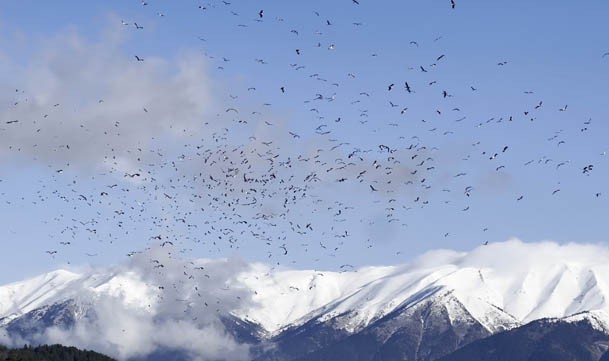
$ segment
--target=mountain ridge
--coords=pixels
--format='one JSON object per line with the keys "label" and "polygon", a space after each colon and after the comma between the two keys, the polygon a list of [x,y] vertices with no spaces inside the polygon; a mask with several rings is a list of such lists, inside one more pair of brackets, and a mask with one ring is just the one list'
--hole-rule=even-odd
{"label": "mountain ridge", "polygon": [[[474,253],[488,253],[494,249],[499,252],[504,248],[519,248],[524,251],[532,246],[516,241],[511,241],[496,245],[482,246],[468,254],[455,252],[439,256],[441,260],[417,266],[425,257],[438,259],[438,255],[429,254],[412,263],[398,266],[365,267],[354,271],[342,272],[295,270],[272,270],[268,265],[254,264],[226,279],[221,287],[244,291],[251,298],[230,311],[236,317],[259,324],[272,335],[287,327],[305,323],[312,319],[327,320],[348,312],[357,312],[356,316],[343,326],[348,332],[353,332],[382,317],[402,305],[417,301],[417,297],[424,297],[440,289],[452,290],[473,316],[493,333],[496,315],[500,313],[520,324],[543,318],[565,317],[585,311],[602,310],[609,313],[609,264],[568,262],[558,259],[550,263],[519,268],[516,272],[469,261],[467,257]],[[143,309],[163,292],[163,286],[152,285],[133,269],[110,270],[80,274],[63,270],[54,271],[23,281],[0,286],[0,320],[9,320],[46,304],[82,297],[84,293],[119,297],[126,303]]]}
{"label": "mountain ridge", "polygon": [[[253,359],[268,360],[325,359],[359,349],[361,361],[369,361],[385,355],[416,360],[435,360],[471,343],[510,331],[539,320],[551,320],[563,324],[573,324],[586,320],[596,332],[609,335],[609,252],[603,247],[576,244],[560,245],[550,242],[531,244],[514,240],[480,247],[469,252],[441,251],[430,252],[405,265],[368,267],[341,272],[279,269],[263,264],[245,264],[228,260],[203,260],[183,261],[143,255],[129,265],[81,273],[57,271],[0,287],[0,326],[24,338],[36,336],[40,342],[51,336],[69,339],[71,326],[86,333],[91,329],[106,335],[104,327],[115,328],[102,322],[105,317],[125,316],[122,332],[137,331],[143,321],[146,330],[160,327],[191,332],[194,339],[210,332],[214,339],[226,339],[236,353],[245,351],[238,345],[249,345]],[[134,353],[108,353],[115,357],[128,359],[146,352],[145,348]],[[186,347],[182,341],[173,340],[170,347]],[[164,344],[160,337],[149,348]],[[442,345],[439,336],[450,341]]]}

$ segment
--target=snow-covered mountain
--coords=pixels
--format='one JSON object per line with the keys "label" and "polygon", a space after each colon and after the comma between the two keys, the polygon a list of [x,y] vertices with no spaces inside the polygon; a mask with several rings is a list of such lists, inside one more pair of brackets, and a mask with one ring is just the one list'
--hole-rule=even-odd
{"label": "snow-covered mountain", "polygon": [[[223,319],[225,328],[218,334],[226,336],[227,330],[242,330],[265,346],[254,352],[267,355],[270,347],[277,360],[295,358],[299,352],[278,352],[282,347],[306,339],[311,342],[306,351],[324,350],[341,342],[348,342],[355,335],[368,335],[385,347],[392,338],[402,333],[401,345],[412,335],[444,334],[449,329],[455,344],[437,355],[432,342],[423,347],[424,340],[418,340],[419,359],[434,359],[473,341],[541,319],[548,318],[570,322],[588,321],[596,329],[606,333],[609,328],[609,252],[605,247],[587,245],[559,245],[552,242],[529,244],[514,240],[480,247],[470,252],[440,251],[431,252],[406,265],[354,269],[343,265],[343,272],[274,269],[262,264],[242,265],[231,272],[220,262],[204,261],[177,263],[161,268],[145,265],[77,273],[61,270],[0,287],[0,325],[24,338],[33,330],[45,337],[56,336],[58,331],[46,332],[45,328],[70,328],[81,319],[98,320],[102,311],[98,305],[113,300],[111,308],[118,315],[141,315],[120,326],[124,332],[141,320],[178,318],[180,322],[171,326],[205,329]],[[148,348],[135,353],[119,352],[112,356],[126,357],[145,354]],[[45,320],[44,327],[31,328],[38,320]],[[317,339],[316,332],[325,334],[323,342]],[[223,277],[217,277],[213,271],[222,269]],[[171,261],[153,259],[153,265]],[[421,357],[423,348],[431,353]],[[152,260],[143,259],[147,265]],[[119,312],[117,307],[128,311]]]}

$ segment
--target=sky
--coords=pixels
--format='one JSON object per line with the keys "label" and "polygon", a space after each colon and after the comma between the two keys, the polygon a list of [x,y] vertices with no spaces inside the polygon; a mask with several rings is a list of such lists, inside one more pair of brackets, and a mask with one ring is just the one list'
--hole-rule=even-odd
{"label": "sky", "polygon": [[609,45],[608,2],[597,0],[583,2],[457,1],[454,10],[449,1],[244,1],[126,1],[3,2],[0,7],[0,204],[2,251],[0,282],[14,281],[53,269],[121,263],[148,247],[162,245],[166,252],[188,258],[225,258],[265,262],[278,267],[337,270],[346,263],[355,266],[404,263],[424,252],[436,249],[470,250],[486,242],[497,242],[516,237],[530,243],[547,240],[607,245],[606,215],[609,210],[608,119]]}

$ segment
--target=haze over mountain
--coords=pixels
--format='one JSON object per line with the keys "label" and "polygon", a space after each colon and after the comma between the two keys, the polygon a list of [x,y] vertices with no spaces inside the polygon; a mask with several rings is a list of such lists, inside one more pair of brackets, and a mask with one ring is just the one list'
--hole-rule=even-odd
{"label": "haze over mountain", "polygon": [[[262,264],[247,264],[234,260],[182,260],[165,256],[155,249],[137,256],[130,264],[110,268],[75,272],[60,270],[0,287],[0,323],[5,327],[2,341],[17,344],[27,341],[37,343],[59,343],[92,349],[122,359],[145,356],[167,349],[177,350],[206,359],[225,359],[246,360],[257,355],[264,360],[270,349],[277,359],[294,359],[316,350],[310,346],[305,353],[286,346],[293,332],[300,332],[297,342],[305,343],[323,334],[310,329],[321,327],[332,334],[332,341],[316,342],[323,355],[325,348],[355,336],[379,338],[383,333],[381,345],[407,327],[412,332],[412,322],[423,322],[431,326],[463,331],[451,342],[447,342],[440,354],[429,354],[430,359],[442,356],[476,340],[544,318],[563,318],[579,314],[577,320],[593,320],[594,328],[606,333],[609,328],[609,250],[603,246],[574,244],[562,245],[553,242],[529,243],[512,240],[478,247],[468,253],[445,250],[432,251],[405,265],[353,269],[345,264],[342,272],[278,269]],[[441,336],[436,329],[432,337]]]}

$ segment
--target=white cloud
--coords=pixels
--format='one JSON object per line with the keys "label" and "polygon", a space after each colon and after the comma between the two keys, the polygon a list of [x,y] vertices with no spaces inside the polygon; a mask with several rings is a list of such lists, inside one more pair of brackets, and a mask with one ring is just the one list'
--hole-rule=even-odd
{"label": "white cloud", "polygon": [[517,239],[513,239],[503,242],[498,242],[480,246],[468,252],[460,252],[446,249],[430,251],[414,260],[410,267],[416,268],[434,267],[449,264],[453,264],[460,267],[470,267],[481,268],[488,267],[501,272],[510,272],[522,269],[526,270],[534,267],[543,268],[557,264],[566,263],[591,265],[604,264],[609,260],[609,249],[606,245],[596,244],[568,243],[563,244],[553,241],[527,242]]}
{"label": "white cloud", "polygon": [[63,295],[51,302],[61,302],[68,298],[76,301],[76,323],[70,326],[58,325],[49,327],[36,334],[29,334],[24,339],[15,334],[8,335],[4,329],[0,329],[0,343],[18,347],[26,343],[39,344],[60,344],[95,350],[121,360],[146,356],[158,351],[184,352],[193,360],[220,360],[239,361],[249,359],[249,345],[240,343],[226,330],[222,319],[251,301],[250,293],[241,286],[234,285],[233,278],[247,266],[239,260],[185,261],[174,258],[166,248],[154,247],[148,251],[135,257],[130,263],[110,269],[92,270],[75,283],[63,290]]}
{"label": "white cloud", "polygon": [[145,156],[137,148],[147,151],[147,146],[165,137],[182,137],[198,133],[205,119],[212,111],[213,105],[205,59],[201,55],[185,52],[173,59],[145,56],[145,61],[137,61],[134,56],[125,52],[123,38],[119,33],[110,33],[94,43],[72,32],[64,32],[48,40],[42,49],[34,53],[25,65],[20,65],[17,59],[3,59],[11,76],[11,83],[19,90],[7,89],[0,95],[0,101],[11,106],[0,110],[0,117],[11,123],[0,124],[0,158],[10,152],[23,155],[26,159],[35,158],[43,162],[98,167],[103,163],[112,168],[115,162],[123,168],[135,168],[136,158]]}
{"label": "white cloud", "polygon": [[547,241],[531,243],[527,243],[517,239],[513,239],[508,241],[481,246],[468,253],[455,264],[462,266],[477,265],[481,267],[485,266],[508,271],[517,268],[545,267],[561,263],[584,264],[590,266],[601,264],[606,264],[609,259],[609,249],[605,245],[595,244],[568,243],[562,244],[552,241]]}
{"label": "white cloud", "polygon": [[186,352],[194,358],[204,360],[247,360],[249,355],[249,349],[247,345],[238,344],[232,337],[225,332],[223,327],[218,321],[202,324],[189,320],[177,318],[177,315],[171,316],[150,313],[143,310],[126,308],[120,299],[105,297],[97,301],[94,308],[97,316],[95,320],[84,319],[77,322],[75,326],[68,329],[54,327],[47,329],[45,333],[39,337],[39,341],[45,343],[57,343],[95,350],[123,360],[135,357],[142,357],[159,350],[169,350]]}

